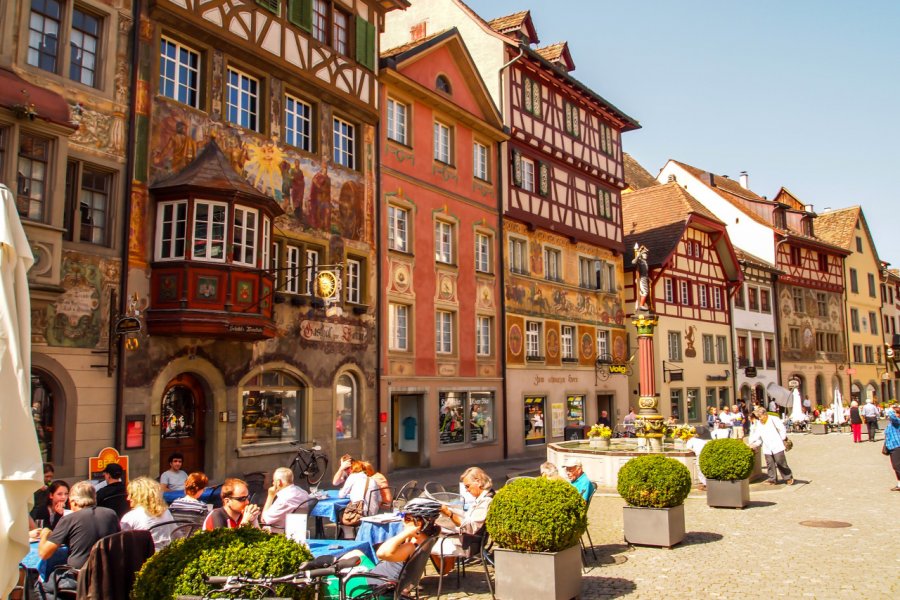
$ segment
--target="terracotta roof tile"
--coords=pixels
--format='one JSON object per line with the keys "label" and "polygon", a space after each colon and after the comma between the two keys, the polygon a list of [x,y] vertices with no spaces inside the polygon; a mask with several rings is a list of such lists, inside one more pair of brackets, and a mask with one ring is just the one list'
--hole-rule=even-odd
{"label": "terracotta roof tile", "polygon": [[[750,190],[741,186],[739,182],[731,179],[724,175],[710,174],[713,176],[714,188],[720,191],[738,198],[762,202],[766,202],[766,199]],[[672,161],[702,180],[706,171],[678,161]]]}
{"label": "terracotta roof tile", "polygon": [[489,26],[496,31],[503,33],[520,28],[529,14],[529,10],[525,10],[512,14],[496,18],[488,22]]}
{"label": "terracotta roof tile", "polygon": [[814,221],[814,231],[816,236],[834,245],[851,251],[855,236],[856,226],[859,219],[861,210],[859,206],[846,208],[827,212],[817,215]]}
{"label": "terracotta roof tile", "polygon": [[430,41],[450,30],[446,29],[413,41],[385,50],[380,53],[380,58],[389,58],[404,53]]}
{"label": "terracotta roof tile", "polygon": [[660,184],[655,177],[648,171],[635,159],[629,153],[624,153],[624,163],[625,181],[632,190],[637,190],[649,187],[653,187]]}

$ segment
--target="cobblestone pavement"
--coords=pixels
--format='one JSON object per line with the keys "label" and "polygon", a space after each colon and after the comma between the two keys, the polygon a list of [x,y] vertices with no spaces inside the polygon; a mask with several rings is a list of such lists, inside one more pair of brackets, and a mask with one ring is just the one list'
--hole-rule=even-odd
{"label": "cobblestone pavement", "polygon": [[[708,508],[703,493],[694,491],[686,502],[687,539],[671,550],[628,546],[622,536],[622,499],[614,492],[594,497],[589,515],[590,531],[598,559],[589,556],[581,598],[769,598],[773,597],[890,599],[900,593],[897,571],[900,566],[899,522],[895,512],[900,506],[900,493],[888,490],[896,483],[887,457],[881,456],[881,433],[876,443],[853,444],[850,434],[794,435],[795,446],[787,458],[797,480],[796,486],[766,486],[760,483],[751,485],[751,505],[743,510]],[[444,598],[490,598],[481,568],[471,567],[458,590],[454,576],[444,582]],[[811,520],[842,521],[851,525],[843,528],[814,528],[799,524]],[[421,589],[427,596],[435,596],[437,579],[430,569]]]}

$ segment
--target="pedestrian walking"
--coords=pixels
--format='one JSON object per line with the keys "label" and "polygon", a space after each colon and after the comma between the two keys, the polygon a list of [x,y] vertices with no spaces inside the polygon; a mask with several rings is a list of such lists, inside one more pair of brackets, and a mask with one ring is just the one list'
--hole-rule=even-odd
{"label": "pedestrian walking", "polygon": [[892,467],[897,480],[896,486],[891,488],[894,491],[900,491],[900,404],[894,404],[892,408],[884,411],[889,420],[885,432],[885,451],[889,454]]}
{"label": "pedestrian walking", "polygon": [[793,474],[786,461],[784,441],[787,437],[786,429],[780,418],[770,414],[761,407],[755,410],[751,418],[755,418],[756,422],[751,428],[749,443],[752,447],[761,447],[765,457],[768,477],[764,484],[775,485],[778,471],[789,486],[794,484]]}
{"label": "pedestrian walking", "polygon": [[862,420],[858,403],[856,400],[851,402],[850,413],[850,420],[853,437],[853,443],[858,443],[862,442],[861,434]]}
{"label": "pedestrian walking", "polygon": [[874,442],[877,428],[878,409],[873,402],[873,398],[867,398],[865,406],[861,409],[862,415],[866,423],[869,442]]}

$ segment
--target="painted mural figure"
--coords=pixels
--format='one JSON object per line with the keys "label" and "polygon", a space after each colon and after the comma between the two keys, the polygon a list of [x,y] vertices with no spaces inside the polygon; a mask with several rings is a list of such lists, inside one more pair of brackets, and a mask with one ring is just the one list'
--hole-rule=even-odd
{"label": "painted mural figure", "polygon": [[336,232],[347,238],[357,240],[361,240],[360,222],[363,215],[363,211],[359,197],[359,188],[355,182],[347,181],[341,187],[337,209],[333,220],[333,224],[336,228]]}
{"label": "painted mural figure", "polygon": [[323,157],[321,161],[321,169],[313,177],[311,183],[309,198],[308,222],[310,226],[316,229],[328,230],[331,210],[331,182],[328,172],[328,168],[327,159]]}
{"label": "painted mural figure", "polygon": [[640,311],[649,312],[652,307],[652,301],[650,295],[650,288],[649,267],[647,262],[648,250],[645,246],[640,246],[636,243],[634,247],[634,257],[631,263],[637,267],[637,278],[636,285],[637,291],[635,303],[635,311]]}
{"label": "painted mural figure", "polygon": [[293,166],[286,160],[281,162],[282,182],[282,207],[286,214],[295,216],[298,220],[302,220],[303,214],[303,197],[305,189],[305,177],[303,172],[300,167],[299,161],[294,159]]}
{"label": "painted mural figure", "polygon": [[170,169],[175,172],[179,172],[196,157],[196,143],[188,134],[186,130],[186,124],[182,121],[175,122],[175,130],[168,138],[162,149],[155,154],[154,161],[157,165],[163,164],[167,161]]}

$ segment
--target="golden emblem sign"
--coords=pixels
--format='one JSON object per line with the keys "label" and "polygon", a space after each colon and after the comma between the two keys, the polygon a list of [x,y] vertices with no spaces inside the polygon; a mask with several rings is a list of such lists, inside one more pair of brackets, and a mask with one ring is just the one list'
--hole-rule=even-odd
{"label": "golden emblem sign", "polygon": [[332,298],[337,293],[338,287],[338,281],[336,275],[331,271],[321,271],[316,278],[316,284],[319,297],[326,299]]}

